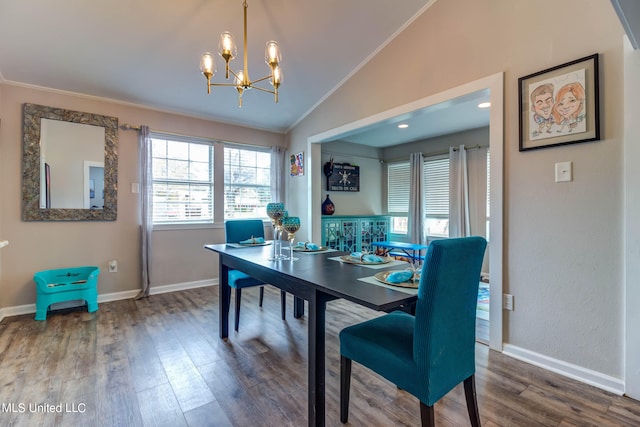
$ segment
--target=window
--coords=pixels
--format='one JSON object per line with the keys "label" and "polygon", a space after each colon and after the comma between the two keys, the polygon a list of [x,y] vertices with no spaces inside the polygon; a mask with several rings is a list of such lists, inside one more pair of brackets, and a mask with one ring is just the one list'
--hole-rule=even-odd
{"label": "window", "polygon": [[426,234],[430,237],[449,237],[449,161],[448,157],[440,158],[426,158],[423,164],[423,182],[426,223]]}
{"label": "window", "polygon": [[[447,156],[440,156],[425,159],[423,163],[423,185],[425,209],[425,223],[427,236],[436,237],[448,237],[449,215],[449,160]],[[409,162],[400,162],[387,165],[388,195],[387,201],[389,214],[392,215],[392,222],[391,233],[407,235],[408,225],[409,192],[410,166]]]}
{"label": "window", "polygon": [[151,134],[152,147],[153,193],[153,224],[208,222],[213,222],[213,147],[212,142],[195,142],[191,139],[175,136],[165,136],[158,134]]}
{"label": "window", "polygon": [[225,145],[224,152],[224,193],[225,219],[236,218],[266,218],[266,204],[271,201],[270,177],[271,173],[271,154],[268,149],[239,147],[235,145]]}
{"label": "window", "polygon": [[391,222],[391,233],[407,235],[408,230],[408,220],[407,216],[409,201],[409,186],[410,166],[409,162],[403,162],[389,164],[387,170],[387,212],[392,215]]}

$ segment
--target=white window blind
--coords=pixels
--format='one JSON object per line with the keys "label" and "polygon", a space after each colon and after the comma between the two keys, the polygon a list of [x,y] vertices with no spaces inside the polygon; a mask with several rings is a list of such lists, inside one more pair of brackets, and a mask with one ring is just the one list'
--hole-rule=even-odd
{"label": "white window blind", "polygon": [[449,157],[439,157],[425,159],[423,166],[425,217],[425,226],[428,237],[448,237],[449,233]]}
{"label": "white window blind", "polygon": [[425,212],[427,217],[431,217],[448,218],[449,212],[449,158],[440,158],[438,159],[426,159],[423,164],[424,194]]}
{"label": "white window blind", "polygon": [[254,147],[249,148],[226,144],[224,150],[224,193],[225,219],[234,218],[266,218],[266,204],[271,201],[270,177],[271,171],[271,154],[268,148]]}
{"label": "white window blind", "polygon": [[157,134],[152,134],[152,152],[153,220],[154,224],[173,223],[213,222],[213,141],[205,142],[200,141],[196,142],[188,137],[172,136]]}
{"label": "white window blind", "polygon": [[390,214],[403,213],[408,213],[409,201],[409,188],[410,166],[409,162],[401,162],[397,163],[388,164],[387,173],[388,186],[387,189],[387,209]]}

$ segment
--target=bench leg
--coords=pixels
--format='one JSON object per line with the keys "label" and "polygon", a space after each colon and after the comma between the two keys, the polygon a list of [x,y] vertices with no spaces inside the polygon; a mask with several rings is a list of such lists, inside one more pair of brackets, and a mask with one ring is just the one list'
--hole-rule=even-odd
{"label": "bench leg", "polygon": [[36,309],[35,320],[40,321],[46,320],[47,314],[48,309],[51,302],[47,295],[36,295]]}
{"label": "bench leg", "polygon": [[36,309],[35,320],[40,321],[46,320],[47,310],[47,308],[41,309],[38,308]]}
{"label": "bench leg", "polygon": [[92,313],[98,310],[98,306],[97,302],[91,302],[87,301],[88,311],[90,313]]}
{"label": "bench leg", "polygon": [[88,290],[86,294],[85,293],[88,310],[89,313],[92,313],[98,310],[98,308],[97,297],[98,297],[96,288],[91,288],[93,289]]}

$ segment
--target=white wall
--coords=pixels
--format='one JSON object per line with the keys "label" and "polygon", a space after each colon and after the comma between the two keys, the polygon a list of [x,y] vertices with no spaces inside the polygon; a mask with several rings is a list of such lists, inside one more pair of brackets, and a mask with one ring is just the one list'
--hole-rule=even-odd
{"label": "white wall", "polygon": [[[4,122],[3,107],[3,86],[4,85],[0,84],[0,160],[4,157],[3,149],[4,143],[3,144],[4,137],[3,126]],[[7,240],[3,236],[2,229],[3,231],[2,223],[4,222],[2,221],[4,210],[4,191],[2,185],[0,185],[0,240]],[[8,249],[0,249],[0,290],[2,287],[2,255],[3,251]],[[0,182],[3,182],[10,178],[9,177],[4,170],[0,167]],[[2,307],[3,297],[0,292],[0,307]]]}
{"label": "white wall", "polygon": [[[504,93],[505,253],[503,261],[505,291],[515,296],[515,312],[504,312],[504,341],[514,349],[522,349],[537,357],[602,375],[612,382],[621,382],[624,374],[623,293],[623,265],[622,118],[619,113],[623,108],[621,25],[609,2],[605,0],[542,0],[534,2],[516,2],[509,0],[439,0],[295,128],[288,136],[291,151],[305,148],[309,137],[499,72],[505,75]],[[595,53],[601,53],[601,141],[527,152],[518,152],[518,77],[526,75]],[[554,163],[571,160],[574,165],[574,182],[554,184]],[[316,209],[321,202],[304,199],[311,189],[297,183],[295,203]],[[576,15],[577,10],[580,17],[567,26],[566,17]],[[402,69],[402,79],[392,78]]]}
{"label": "white wall", "polygon": [[327,191],[326,179],[320,170],[322,183],[323,197],[329,196],[336,208],[335,215],[380,215],[384,213],[382,203],[382,192],[383,184],[382,180],[383,166],[380,160],[379,150],[373,148],[346,142],[339,141],[321,144],[321,162],[323,166],[332,156],[335,163],[344,163],[359,166],[360,176],[360,191],[356,192],[336,191]]}
{"label": "white wall", "polygon": [[640,399],[640,327],[640,311],[638,307],[640,300],[640,224],[638,220],[640,216],[640,162],[640,129],[637,125],[638,113],[640,109],[640,50],[632,50],[629,40],[625,36],[624,67],[625,95],[624,100],[624,128],[625,214],[625,252],[626,268],[625,272],[626,290],[625,299],[626,329],[625,333],[626,341],[626,393],[636,399]]}
{"label": "white wall", "polygon": [[[32,279],[34,273],[41,270],[84,265],[98,265],[101,269],[98,288],[100,294],[134,291],[140,287],[140,240],[138,217],[138,194],[131,193],[131,184],[139,182],[137,162],[138,133],[134,131],[118,131],[118,216],[116,221],[100,222],[21,222],[22,116],[22,106],[25,102],[116,117],[123,123],[147,125],[153,130],[269,147],[275,145],[284,146],[284,135],[166,113],[125,104],[120,104],[87,97],[4,84],[0,84],[0,112],[2,119],[0,130],[0,227],[3,232],[2,239],[10,240],[10,245],[4,248],[0,262],[0,309],[35,304],[35,286]],[[155,231],[153,235],[153,250],[151,280],[152,287],[214,279],[218,275],[217,256],[202,248],[205,243],[224,243],[224,230],[221,222],[212,226],[198,229]],[[108,260],[118,259],[118,273],[108,273]],[[222,176],[216,176],[216,182],[222,182]]]}

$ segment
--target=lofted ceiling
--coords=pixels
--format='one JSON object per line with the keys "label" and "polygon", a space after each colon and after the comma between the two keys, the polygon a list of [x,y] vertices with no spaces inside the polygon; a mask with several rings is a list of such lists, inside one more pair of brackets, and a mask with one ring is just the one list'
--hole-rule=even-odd
{"label": "lofted ceiling", "polygon": [[[213,81],[224,82],[224,62],[217,54],[219,33],[228,29],[235,35],[239,56],[230,64],[237,70],[242,68],[243,9],[241,0],[188,0],[174,1],[112,0],[103,2],[80,0],[39,1],[35,0],[1,0],[0,5],[0,82],[45,88],[87,95],[150,107],[165,111],[277,132],[285,132],[293,127],[406,26],[427,9],[436,0],[405,0],[393,2],[382,0],[296,0],[248,0],[248,34],[249,72],[252,79],[266,76],[270,70],[264,61],[264,44],[270,40],[278,40],[282,53],[283,83],[280,89],[279,103],[273,103],[273,95],[253,90],[244,93],[243,108],[239,108],[236,89],[213,87],[211,96],[206,94],[206,81],[199,71],[200,55],[207,50],[216,53],[218,71]],[[467,104],[476,112],[475,104],[461,101],[448,117],[444,119],[445,109],[431,107],[432,111],[415,113],[413,117],[428,125],[428,132],[439,134],[479,126],[475,117],[472,125],[466,122],[467,113],[460,109]],[[345,140],[366,144],[371,135],[383,136],[378,129],[364,136],[353,135]],[[404,142],[388,136],[383,140],[371,141],[371,145],[381,146]],[[407,130],[411,140],[425,136],[415,134],[427,131],[414,125]]]}

